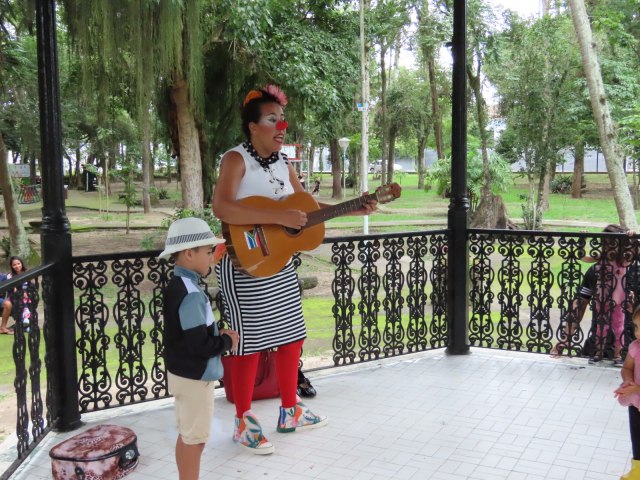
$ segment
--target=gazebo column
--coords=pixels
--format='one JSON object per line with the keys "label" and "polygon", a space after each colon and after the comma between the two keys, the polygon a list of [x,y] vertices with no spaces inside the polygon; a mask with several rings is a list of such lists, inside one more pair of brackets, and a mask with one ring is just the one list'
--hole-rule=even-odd
{"label": "gazebo column", "polygon": [[452,91],[452,150],[451,173],[451,192],[448,216],[449,239],[448,260],[448,281],[447,314],[449,333],[447,352],[453,354],[464,354],[469,352],[468,337],[468,299],[467,290],[468,268],[467,233],[467,216],[469,208],[469,200],[467,196],[467,125],[466,78],[466,0],[454,0],[453,36],[452,43],[453,70]]}
{"label": "gazebo column", "polygon": [[74,318],[74,302],[72,278],[72,248],[70,227],[64,203],[64,182],[63,165],[56,32],[56,0],[36,0],[36,9],[41,156],[42,197],[43,201],[41,239],[43,264],[53,263],[54,267],[45,276],[43,286],[45,317],[44,335],[46,344],[47,390],[48,418],[55,429],[62,431],[73,430],[81,425],[78,400]]}

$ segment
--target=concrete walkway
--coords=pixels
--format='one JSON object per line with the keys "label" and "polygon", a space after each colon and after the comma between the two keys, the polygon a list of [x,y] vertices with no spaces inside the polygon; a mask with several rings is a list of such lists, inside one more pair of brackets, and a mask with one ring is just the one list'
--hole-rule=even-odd
{"label": "concrete walkway", "polygon": [[[541,355],[473,349],[471,356],[447,356],[441,350],[313,373],[312,378],[319,394],[307,403],[316,411],[330,416],[330,424],[325,428],[291,434],[275,433],[278,400],[255,401],[254,410],[262,420],[265,432],[277,448],[272,456],[256,456],[242,451],[231,441],[233,409],[219,390],[213,424],[213,437],[205,449],[200,479],[273,479],[285,480],[316,479],[339,480],[347,479],[518,480],[617,480],[631,460],[626,408],[619,406],[611,393],[619,383],[619,369],[589,366],[584,359],[557,360]],[[127,477],[133,480],[177,479],[173,451],[176,434],[171,399],[115,409],[84,416],[88,427],[100,423],[127,425],[138,433],[141,456],[137,471]],[[50,435],[12,478],[30,480],[50,478],[49,448],[75,433]]]}

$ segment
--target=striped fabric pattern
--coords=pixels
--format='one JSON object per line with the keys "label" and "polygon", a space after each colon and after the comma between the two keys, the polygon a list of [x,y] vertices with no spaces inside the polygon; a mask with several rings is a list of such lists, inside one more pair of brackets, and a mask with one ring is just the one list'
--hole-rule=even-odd
{"label": "striped fabric pattern", "polygon": [[180,235],[172,237],[168,237],[166,240],[166,246],[170,246],[183,243],[185,244],[207,239],[211,238],[215,238],[214,234],[210,231],[206,232],[198,233],[184,235]]}
{"label": "striped fabric pattern", "polygon": [[271,277],[252,277],[239,272],[233,266],[228,255],[225,255],[215,268],[223,298],[225,312],[230,321],[231,328],[239,332],[240,339],[238,354],[245,355],[258,352],[306,338],[306,328],[302,312],[301,300],[297,274],[291,262],[279,273]]}

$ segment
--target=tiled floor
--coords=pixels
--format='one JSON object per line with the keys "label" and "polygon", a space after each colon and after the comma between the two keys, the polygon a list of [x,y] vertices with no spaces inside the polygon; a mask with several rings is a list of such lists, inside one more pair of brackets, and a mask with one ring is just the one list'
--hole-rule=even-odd
{"label": "tiled floor", "polygon": [[[274,400],[255,402],[254,410],[264,423],[266,434],[276,446],[276,453],[267,457],[244,453],[231,442],[233,407],[222,397],[217,398],[212,438],[203,455],[201,479],[341,479],[526,480],[558,479],[567,480],[617,480],[631,459],[626,409],[618,405],[611,392],[619,382],[619,369],[588,366],[584,360],[555,360],[544,356],[473,349],[471,356],[447,356],[442,351],[419,354],[358,366],[320,372],[310,375],[319,393],[308,405],[331,418],[327,428],[291,434],[277,434],[275,428],[278,401]],[[83,417],[89,427],[102,422],[129,426],[138,433],[141,458],[137,471],[128,477],[133,480],[178,479],[172,451],[176,437],[171,400],[111,410]],[[51,477],[48,450],[55,444],[77,432],[49,436],[12,478],[33,480]]]}

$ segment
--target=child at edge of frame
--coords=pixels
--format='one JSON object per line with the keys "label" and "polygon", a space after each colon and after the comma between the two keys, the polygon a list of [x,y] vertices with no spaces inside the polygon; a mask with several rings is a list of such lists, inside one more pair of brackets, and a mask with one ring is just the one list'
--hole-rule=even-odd
{"label": "child at edge of frame", "polygon": [[201,456],[205,445],[211,434],[211,424],[214,408],[214,395],[215,381],[223,377],[221,354],[226,351],[232,351],[237,348],[239,337],[236,331],[225,329],[218,330],[208,297],[199,285],[201,278],[209,274],[213,260],[214,247],[224,241],[215,237],[207,223],[201,219],[190,217],[175,221],[169,227],[164,250],[158,258],[167,259],[172,257],[175,261],[174,274],[163,293],[164,333],[164,352],[169,390],[175,399],[175,412],[178,434],[175,450],[175,456],[180,480],[199,480]]}
{"label": "child at edge of frame", "polygon": [[629,346],[628,353],[626,357],[621,371],[622,383],[614,392],[620,404],[628,407],[629,417],[629,424],[633,458],[632,456],[632,461],[631,470],[622,476],[620,480],[640,480],[640,366],[638,363],[640,362],[640,306],[634,310],[632,317],[633,329],[635,339]]}

